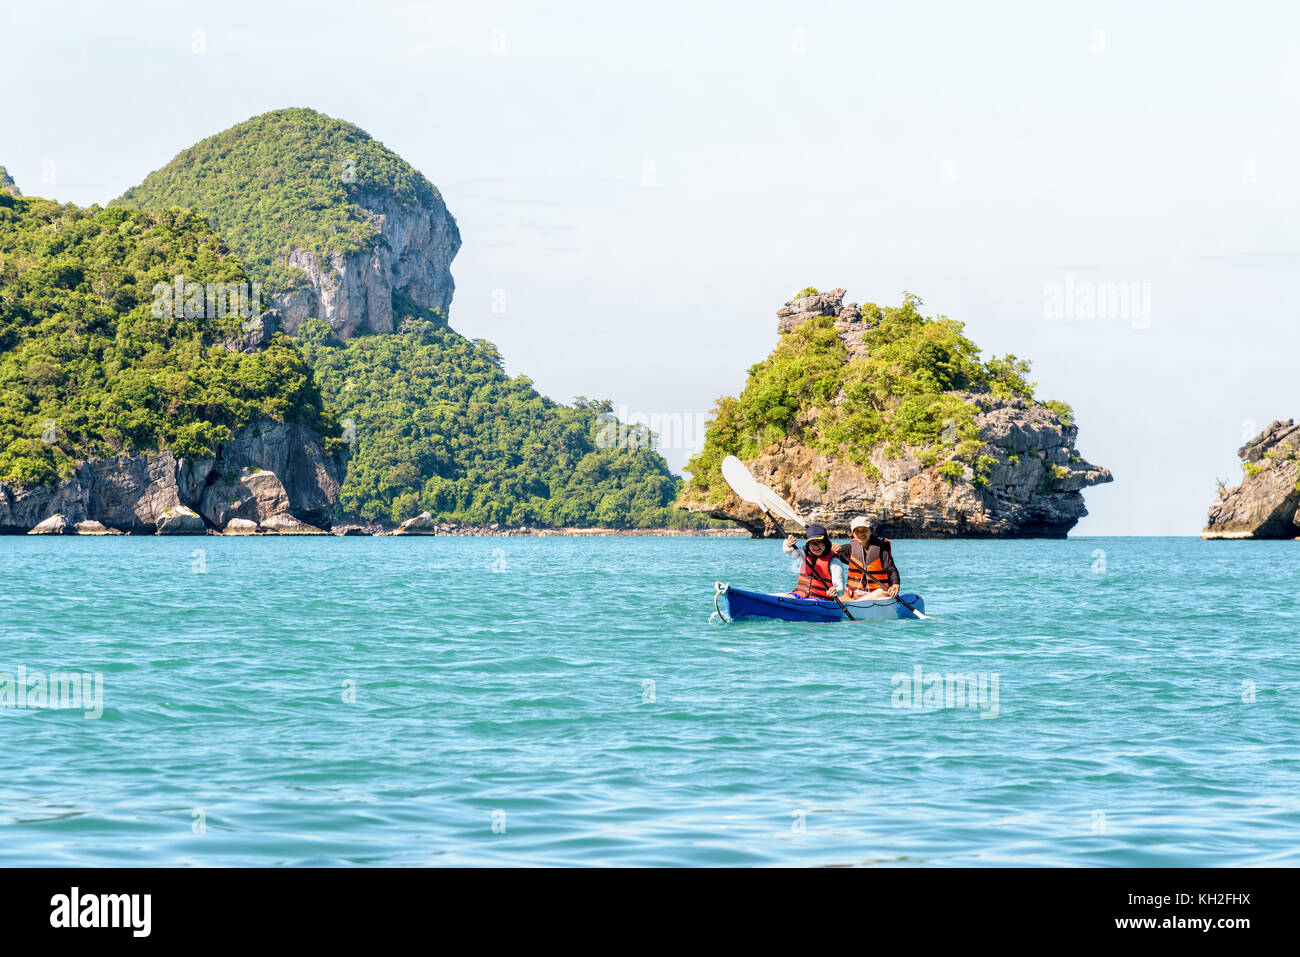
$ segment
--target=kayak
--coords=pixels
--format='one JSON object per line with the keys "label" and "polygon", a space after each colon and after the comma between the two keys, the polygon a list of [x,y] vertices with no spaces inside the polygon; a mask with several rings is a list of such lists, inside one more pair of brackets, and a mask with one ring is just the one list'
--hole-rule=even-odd
{"label": "kayak", "polygon": [[[829,600],[801,598],[790,594],[770,594],[741,589],[719,581],[715,587],[715,608],[723,621],[730,622],[751,619],[766,618],[800,622],[840,622],[849,620],[836,602]],[[917,611],[924,613],[924,604],[920,595],[913,593],[900,593],[902,601],[892,598],[844,602],[855,620],[883,620],[916,619],[917,615],[906,605],[911,605]]]}

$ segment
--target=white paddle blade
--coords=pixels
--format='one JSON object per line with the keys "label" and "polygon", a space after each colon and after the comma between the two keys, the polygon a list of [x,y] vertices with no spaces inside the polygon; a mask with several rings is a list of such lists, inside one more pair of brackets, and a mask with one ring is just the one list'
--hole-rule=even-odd
{"label": "white paddle blade", "polygon": [[761,492],[765,490],[757,482],[741,460],[733,455],[729,455],[722,461],[721,470],[723,477],[735,493],[741,498],[749,503],[757,505],[766,512],[767,508],[761,500]]}
{"label": "white paddle blade", "polygon": [[806,527],[804,522],[797,512],[774,492],[756,480],[741,460],[734,456],[727,456],[723,461],[721,469],[724,478],[735,493],[744,500],[757,506],[765,512],[770,512],[796,523],[802,527]]}
{"label": "white paddle blade", "polygon": [[801,527],[807,526],[797,511],[770,489],[764,486],[759,486],[760,506],[780,516],[796,523]]}

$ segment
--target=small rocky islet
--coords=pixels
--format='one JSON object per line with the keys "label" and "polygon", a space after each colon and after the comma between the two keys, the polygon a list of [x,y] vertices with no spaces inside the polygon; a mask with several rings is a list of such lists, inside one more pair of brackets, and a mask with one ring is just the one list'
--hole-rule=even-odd
{"label": "small rocky islet", "polygon": [[[847,535],[853,516],[868,511],[884,535],[917,538],[968,537],[1063,537],[1087,513],[1081,490],[1113,480],[1110,471],[1085,461],[1074,449],[1078,433],[1067,404],[1036,400],[1026,379],[1028,365],[1011,356],[983,361],[958,322],[919,314],[920,299],[910,296],[896,309],[844,302],[845,289],[822,292],[810,288],[778,308],[778,347],[767,361],[754,367],[740,399],[722,398],[702,451],[687,468],[694,474],[681,501],[685,508],[744,526],[755,536],[778,537],[787,530],[735,495],[716,471],[723,454],[739,455],[757,479],[835,535]],[[796,405],[776,408],[789,418],[771,422],[769,381],[795,382]],[[801,392],[798,383],[807,377],[813,386]]]}
{"label": "small rocky islet", "polygon": [[1236,452],[1242,461],[1243,479],[1235,488],[1223,483],[1210,507],[1206,526],[1200,537],[1211,540],[1254,540],[1300,539],[1300,428],[1293,419],[1274,421]]}

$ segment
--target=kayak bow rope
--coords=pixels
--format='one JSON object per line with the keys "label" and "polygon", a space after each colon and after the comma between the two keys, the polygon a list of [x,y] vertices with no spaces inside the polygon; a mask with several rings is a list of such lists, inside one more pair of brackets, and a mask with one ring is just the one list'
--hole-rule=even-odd
{"label": "kayak bow rope", "polygon": [[728,589],[728,584],[721,582],[715,582],[715,592],[714,599],[715,611],[714,615],[710,616],[710,623],[715,616],[721,621],[726,622],[728,619],[723,614],[719,606],[719,599]]}
{"label": "kayak bow rope", "polygon": [[[722,462],[721,470],[723,477],[735,493],[745,501],[758,506],[765,513],[775,513],[798,524],[802,528],[806,528],[806,524],[794,508],[773,491],[756,480],[745,465],[735,455],[729,455]],[[912,611],[920,620],[936,620],[918,610],[895,595],[896,600]],[[840,608],[851,621],[856,621],[838,596],[832,596]]]}

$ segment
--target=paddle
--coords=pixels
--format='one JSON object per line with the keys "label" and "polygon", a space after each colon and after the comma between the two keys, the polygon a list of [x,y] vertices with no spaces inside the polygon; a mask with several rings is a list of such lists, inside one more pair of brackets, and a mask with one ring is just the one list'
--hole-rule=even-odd
{"label": "paddle", "polygon": [[[721,467],[723,477],[740,498],[759,507],[764,513],[773,512],[795,522],[802,528],[806,528],[806,524],[795,510],[774,492],[756,480],[745,465],[737,457],[729,455],[724,460]],[[898,596],[894,596],[896,601],[900,602],[922,620],[938,620],[921,612]],[[838,596],[832,596],[851,621],[856,621]]]}
{"label": "paddle", "polygon": [[921,620],[938,621],[939,619],[934,618],[923,613],[918,610],[899,596],[894,596],[895,600],[902,604],[910,610]]}
{"label": "paddle", "polygon": [[[724,478],[736,494],[746,501],[756,505],[765,513],[774,512],[797,523],[802,528],[806,528],[806,524],[793,508],[770,489],[758,482],[740,460],[734,456],[727,456],[723,461],[721,469]],[[857,621],[836,593],[830,596],[850,621]],[[824,586],[833,587],[831,582],[826,582],[817,572],[813,564],[809,562],[809,567],[813,574]]]}
{"label": "paddle", "polygon": [[724,460],[721,467],[723,477],[736,494],[746,501],[756,505],[765,513],[773,512],[798,524],[803,529],[807,525],[793,508],[771,490],[757,481],[742,462],[735,456],[729,455]]}

